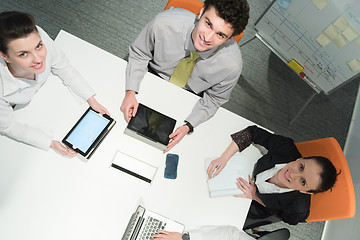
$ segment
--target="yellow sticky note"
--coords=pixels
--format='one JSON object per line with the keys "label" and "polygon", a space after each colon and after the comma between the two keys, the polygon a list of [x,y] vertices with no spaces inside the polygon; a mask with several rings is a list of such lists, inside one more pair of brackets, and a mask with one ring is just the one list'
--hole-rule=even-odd
{"label": "yellow sticky note", "polygon": [[350,67],[352,71],[356,72],[360,70],[360,63],[359,59],[355,59],[347,63],[349,67]]}
{"label": "yellow sticky note", "polygon": [[351,26],[350,26],[342,32],[342,34],[349,42],[353,40],[359,36],[359,33]]}
{"label": "yellow sticky note", "polygon": [[326,34],[322,33],[316,38],[316,40],[322,47],[326,47],[331,41]]}
{"label": "yellow sticky note", "polygon": [[304,68],[298,63],[293,59],[294,60],[291,60],[288,64],[288,66],[292,68],[295,72],[299,74],[300,73],[302,72]]}

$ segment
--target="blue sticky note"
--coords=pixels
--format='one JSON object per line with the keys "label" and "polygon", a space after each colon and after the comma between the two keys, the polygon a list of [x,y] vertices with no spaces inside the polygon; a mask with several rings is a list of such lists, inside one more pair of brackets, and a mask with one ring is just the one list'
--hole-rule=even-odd
{"label": "blue sticky note", "polygon": [[291,4],[292,0],[277,0],[277,2],[282,8],[287,9],[290,4]]}

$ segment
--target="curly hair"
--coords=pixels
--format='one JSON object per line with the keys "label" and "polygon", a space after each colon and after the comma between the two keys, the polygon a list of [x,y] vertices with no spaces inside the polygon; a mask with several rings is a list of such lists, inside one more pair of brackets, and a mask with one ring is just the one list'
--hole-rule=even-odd
{"label": "curly hair", "polygon": [[9,12],[1,12],[0,15],[0,51],[7,55],[8,43],[13,40],[24,37],[30,34],[35,31],[37,31],[34,18],[30,15],[22,12],[11,11]]}
{"label": "curly hair", "polygon": [[233,36],[237,35],[243,32],[248,22],[249,16],[249,12],[250,8],[246,0],[206,0],[204,3],[204,12],[210,8],[210,7],[214,7],[216,11],[218,16],[225,20],[227,23],[231,24],[234,31],[232,35]]}

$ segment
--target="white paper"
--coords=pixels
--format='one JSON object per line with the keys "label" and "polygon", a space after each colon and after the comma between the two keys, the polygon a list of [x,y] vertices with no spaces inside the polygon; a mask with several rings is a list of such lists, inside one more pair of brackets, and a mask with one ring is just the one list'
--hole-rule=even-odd
{"label": "white paper", "polygon": [[[251,175],[252,168],[251,168],[250,164],[243,155],[236,154],[230,159],[222,171],[215,177],[211,179],[208,179],[208,185],[210,197],[232,196],[238,194],[243,194],[236,184],[236,178],[241,177],[248,181],[248,176]],[[206,171],[212,160],[217,158],[206,158],[205,161],[205,169]]]}
{"label": "white paper", "polygon": [[157,168],[153,166],[135,158],[122,152],[118,151],[117,151],[112,162],[112,164],[114,164],[125,169],[137,174],[148,179],[152,181],[154,177],[157,170]]}

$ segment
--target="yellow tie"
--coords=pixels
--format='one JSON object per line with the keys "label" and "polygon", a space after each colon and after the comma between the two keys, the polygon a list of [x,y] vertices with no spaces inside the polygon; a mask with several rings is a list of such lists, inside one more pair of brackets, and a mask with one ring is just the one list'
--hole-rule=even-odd
{"label": "yellow tie", "polygon": [[196,60],[199,56],[199,53],[195,51],[190,51],[190,56],[183,59],[179,62],[170,79],[170,82],[182,88],[185,87],[186,84],[188,80],[189,79],[195,65]]}

